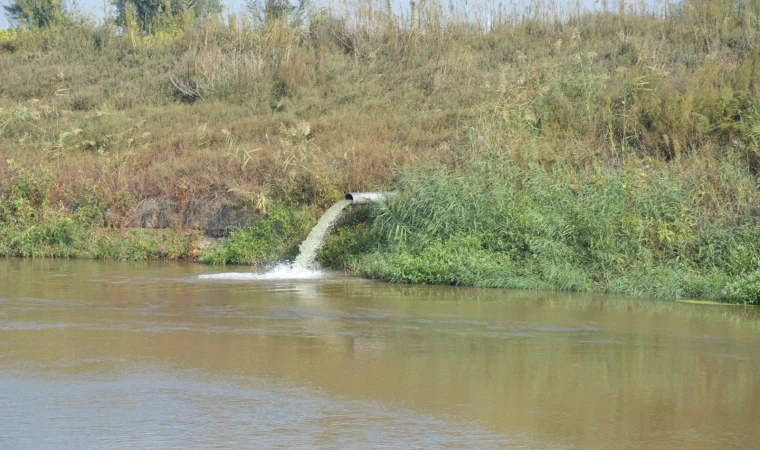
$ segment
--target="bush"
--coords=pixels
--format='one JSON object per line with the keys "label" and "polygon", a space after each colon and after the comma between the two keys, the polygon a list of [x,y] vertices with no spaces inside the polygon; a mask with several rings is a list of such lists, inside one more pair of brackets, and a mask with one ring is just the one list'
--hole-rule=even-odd
{"label": "bush", "polygon": [[376,233],[369,223],[372,210],[371,206],[356,206],[344,210],[341,217],[335,224],[335,231],[327,235],[322,246],[317,253],[317,260],[322,266],[345,270],[350,270],[354,259],[375,249],[382,239],[382,235]]}
{"label": "bush", "polygon": [[760,269],[759,270],[746,274],[727,284],[723,289],[722,294],[725,301],[748,305],[760,305]]}
{"label": "bush", "polygon": [[200,257],[201,262],[213,264],[252,264],[256,265],[270,263],[284,257],[292,259],[298,254],[298,244],[304,239],[314,222],[309,214],[302,208],[273,205],[268,210],[267,214],[263,217],[254,221],[246,227],[232,232],[230,236],[221,243],[205,250]]}

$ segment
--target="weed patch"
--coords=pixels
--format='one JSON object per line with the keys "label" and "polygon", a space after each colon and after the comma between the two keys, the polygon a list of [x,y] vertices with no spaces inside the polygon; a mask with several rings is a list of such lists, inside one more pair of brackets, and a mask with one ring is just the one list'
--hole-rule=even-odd
{"label": "weed patch", "polygon": [[200,257],[201,262],[213,264],[237,264],[260,265],[274,262],[284,257],[293,260],[298,253],[298,244],[305,238],[314,222],[311,215],[306,209],[272,205],[264,217],[253,220],[251,224],[243,228],[233,231],[230,236],[220,244],[212,246],[203,252]]}

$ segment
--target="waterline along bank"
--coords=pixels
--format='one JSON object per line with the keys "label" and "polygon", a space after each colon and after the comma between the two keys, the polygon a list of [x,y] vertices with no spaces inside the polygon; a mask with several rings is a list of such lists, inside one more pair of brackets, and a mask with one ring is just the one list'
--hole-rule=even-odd
{"label": "waterline along bank", "polygon": [[115,26],[70,18],[38,29],[30,23],[0,34],[0,256],[120,259],[188,259],[210,264],[266,265],[294,261],[304,240],[322,215],[347,192],[399,191],[385,203],[348,208],[324,231],[324,245],[314,256],[320,265],[393,282],[583,291],[757,304],[760,296],[760,11],[754,2],[704,0],[618,11],[505,13],[487,27],[443,9],[416,10],[410,16],[367,14],[362,7],[346,18],[306,8],[258,18],[207,14],[187,21],[189,11],[136,20],[122,33]]}

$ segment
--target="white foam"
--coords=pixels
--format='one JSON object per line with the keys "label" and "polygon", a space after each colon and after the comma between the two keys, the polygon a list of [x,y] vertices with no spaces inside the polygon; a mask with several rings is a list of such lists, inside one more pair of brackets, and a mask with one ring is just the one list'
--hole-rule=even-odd
{"label": "white foam", "polygon": [[245,272],[232,272],[209,274],[199,275],[198,279],[217,280],[246,281],[251,281],[292,280],[308,280],[325,278],[327,274],[319,270],[305,269],[289,264],[280,264],[265,273]]}
{"label": "white foam", "polygon": [[265,273],[243,272],[234,272],[199,275],[198,279],[246,281],[267,280],[310,280],[323,278],[327,275],[318,269],[318,265],[315,262],[316,254],[322,244],[324,238],[339,217],[343,209],[348,206],[351,202],[347,200],[341,200],[328,209],[322,216],[315,227],[311,230],[307,237],[299,246],[300,251],[293,264],[280,264]]}

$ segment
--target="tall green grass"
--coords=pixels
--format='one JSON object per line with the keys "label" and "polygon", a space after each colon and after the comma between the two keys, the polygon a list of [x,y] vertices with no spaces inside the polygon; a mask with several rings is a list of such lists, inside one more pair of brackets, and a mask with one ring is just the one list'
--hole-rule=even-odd
{"label": "tall green grass", "polygon": [[[496,149],[487,149],[484,156],[464,162],[457,168],[418,168],[404,171],[397,184],[403,195],[399,200],[376,207],[371,228],[334,237],[330,247],[346,245],[346,241],[362,241],[361,234],[374,233],[374,245],[362,248],[363,256],[350,258],[348,266],[368,276],[400,282],[607,292],[664,297],[679,297],[740,300],[755,304],[755,297],[742,297],[760,266],[760,230],[757,212],[747,203],[706,206],[704,184],[684,176],[674,165],[649,159],[631,158],[614,167],[597,160],[590,168],[580,168],[561,161],[547,169],[534,161],[514,161]],[[757,196],[757,178],[749,173],[740,158],[725,161],[719,173],[730,195],[740,197],[747,191]],[[734,282],[736,293],[724,287],[733,280],[739,280],[743,290]]]}

